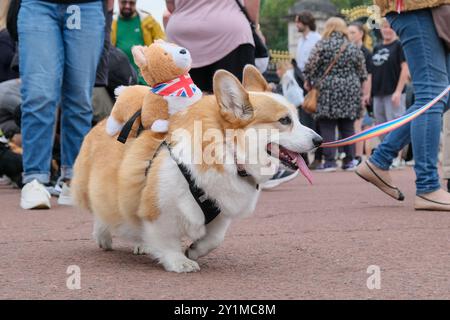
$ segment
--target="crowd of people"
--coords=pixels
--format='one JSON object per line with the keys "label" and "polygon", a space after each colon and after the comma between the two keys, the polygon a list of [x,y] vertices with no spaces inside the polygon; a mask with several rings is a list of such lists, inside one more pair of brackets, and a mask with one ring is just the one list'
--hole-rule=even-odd
{"label": "crowd of people", "polygon": [[[217,0],[166,0],[167,9],[161,26],[151,14],[136,8],[136,0],[119,0],[119,14],[113,18],[114,0],[74,0],[69,2],[54,0],[4,0],[0,5],[0,178],[22,188],[20,206],[26,210],[38,207],[50,208],[50,195],[58,196],[58,204],[71,205],[70,186],[73,165],[84,137],[93,125],[109,115],[115,100],[113,89],[121,85],[145,84],[133,59],[131,48],[135,45],[149,45],[159,38],[187,47],[192,56],[191,78],[204,93],[212,92],[212,79],[215,71],[225,68],[241,80],[244,65],[255,64],[255,44],[253,30],[264,40],[259,24],[260,0],[221,1]],[[360,22],[347,23],[340,17],[329,18],[319,34],[313,13],[305,11],[296,15],[295,22],[300,36],[295,57],[292,61],[283,61],[276,66],[280,84],[270,84],[273,91],[282,94],[298,108],[301,123],[322,135],[325,141],[346,138],[373,125],[386,122],[413,111],[430,101],[449,84],[449,64],[448,29],[444,26],[449,9],[448,1],[427,1],[427,5],[417,4],[413,1],[405,1],[400,13],[387,1],[375,0],[385,16],[380,25],[381,41],[375,44],[372,51],[365,45],[368,36],[366,27]],[[449,102],[447,97],[420,117],[377,141],[367,141],[341,148],[318,148],[313,155],[303,155],[311,170],[330,172],[338,170],[353,171],[397,200],[402,200],[403,194],[393,184],[388,170],[402,165],[403,150],[410,145],[414,156],[417,189],[416,208],[450,210],[450,195],[440,188],[437,166],[442,115]],[[272,188],[295,177],[299,172],[281,170],[262,188]],[[316,112],[310,113],[303,109],[304,98],[313,87],[319,90]],[[450,163],[450,134],[444,129],[444,165]],[[450,179],[450,165],[446,165],[445,177]],[[77,21],[77,13],[83,17],[83,28]],[[70,11],[70,4],[76,4],[80,11]],[[408,99],[409,88],[414,88],[413,99]],[[380,143],[376,150],[373,143]]]}

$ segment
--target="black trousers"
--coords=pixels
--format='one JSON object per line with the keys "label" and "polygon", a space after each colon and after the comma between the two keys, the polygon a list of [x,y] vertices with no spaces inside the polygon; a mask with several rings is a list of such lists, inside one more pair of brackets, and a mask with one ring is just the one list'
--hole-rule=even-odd
{"label": "black trousers", "polygon": [[210,65],[198,68],[193,68],[189,72],[194,83],[205,93],[213,93],[213,85],[212,81],[215,72],[220,69],[224,69],[230,72],[234,75],[242,82],[242,75],[245,65],[250,64],[255,65],[255,48],[250,44],[242,44],[220,60]]}
{"label": "black trousers", "polygon": [[[299,117],[301,124],[313,130],[318,134],[321,135],[320,128],[318,122],[313,119],[312,115],[303,110],[301,106],[297,109],[299,109]],[[321,148],[317,148],[314,155],[314,160],[321,161],[323,157],[323,149]]]}
{"label": "black trousers", "polygon": [[[354,134],[354,120],[348,119],[319,119],[318,122],[320,127],[320,131],[323,138],[325,142],[333,141],[336,140],[336,126],[339,132],[338,138],[346,138]],[[325,159],[326,163],[334,163],[336,160],[336,148],[323,148],[323,152]],[[344,152],[346,153],[346,157],[343,162],[346,163],[353,160],[355,153],[355,149],[354,145],[343,146]]]}

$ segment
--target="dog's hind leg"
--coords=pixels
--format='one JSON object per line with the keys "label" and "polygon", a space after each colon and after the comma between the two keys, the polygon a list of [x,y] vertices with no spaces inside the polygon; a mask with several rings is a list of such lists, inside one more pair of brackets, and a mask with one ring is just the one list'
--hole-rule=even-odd
{"label": "dog's hind leg", "polygon": [[225,235],[226,231],[229,226],[231,221],[230,219],[219,214],[216,218],[207,225],[206,226],[206,233],[203,237],[196,241],[187,249],[186,254],[190,259],[196,260],[200,257],[205,255],[219,246],[223,242]]}
{"label": "dog's hind leg", "polygon": [[159,261],[163,265],[166,270],[179,273],[186,272],[193,272],[201,270],[198,263],[188,258],[183,254],[180,235],[176,226],[162,226],[160,220],[153,222],[145,222],[144,225],[143,237],[146,247],[151,255]]}
{"label": "dog's hind leg", "polygon": [[112,250],[112,237],[109,226],[102,221],[97,217],[94,217],[93,237],[99,247],[105,250]]}

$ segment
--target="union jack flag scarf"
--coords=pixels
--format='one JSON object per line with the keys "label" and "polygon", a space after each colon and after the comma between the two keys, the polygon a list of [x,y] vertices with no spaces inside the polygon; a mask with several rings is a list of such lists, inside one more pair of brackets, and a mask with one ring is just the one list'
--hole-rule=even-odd
{"label": "union jack flag scarf", "polygon": [[186,97],[191,98],[196,92],[200,90],[193,82],[189,74],[186,74],[167,82],[160,83],[151,88],[152,92],[161,96]]}

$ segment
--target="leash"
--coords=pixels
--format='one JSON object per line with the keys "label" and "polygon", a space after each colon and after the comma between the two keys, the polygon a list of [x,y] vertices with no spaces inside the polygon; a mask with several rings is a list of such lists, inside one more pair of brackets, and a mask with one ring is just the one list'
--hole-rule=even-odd
{"label": "leash", "polygon": [[447,94],[450,90],[450,85],[436,97],[431,101],[422,107],[408,114],[402,116],[398,118],[375,126],[353,135],[344,139],[339,140],[330,142],[323,143],[320,147],[324,148],[339,147],[354,144],[358,142],[367,140],[390,132],[397,129],[402,126],[413,120],[422,114],[429,109],[434,105]]}

